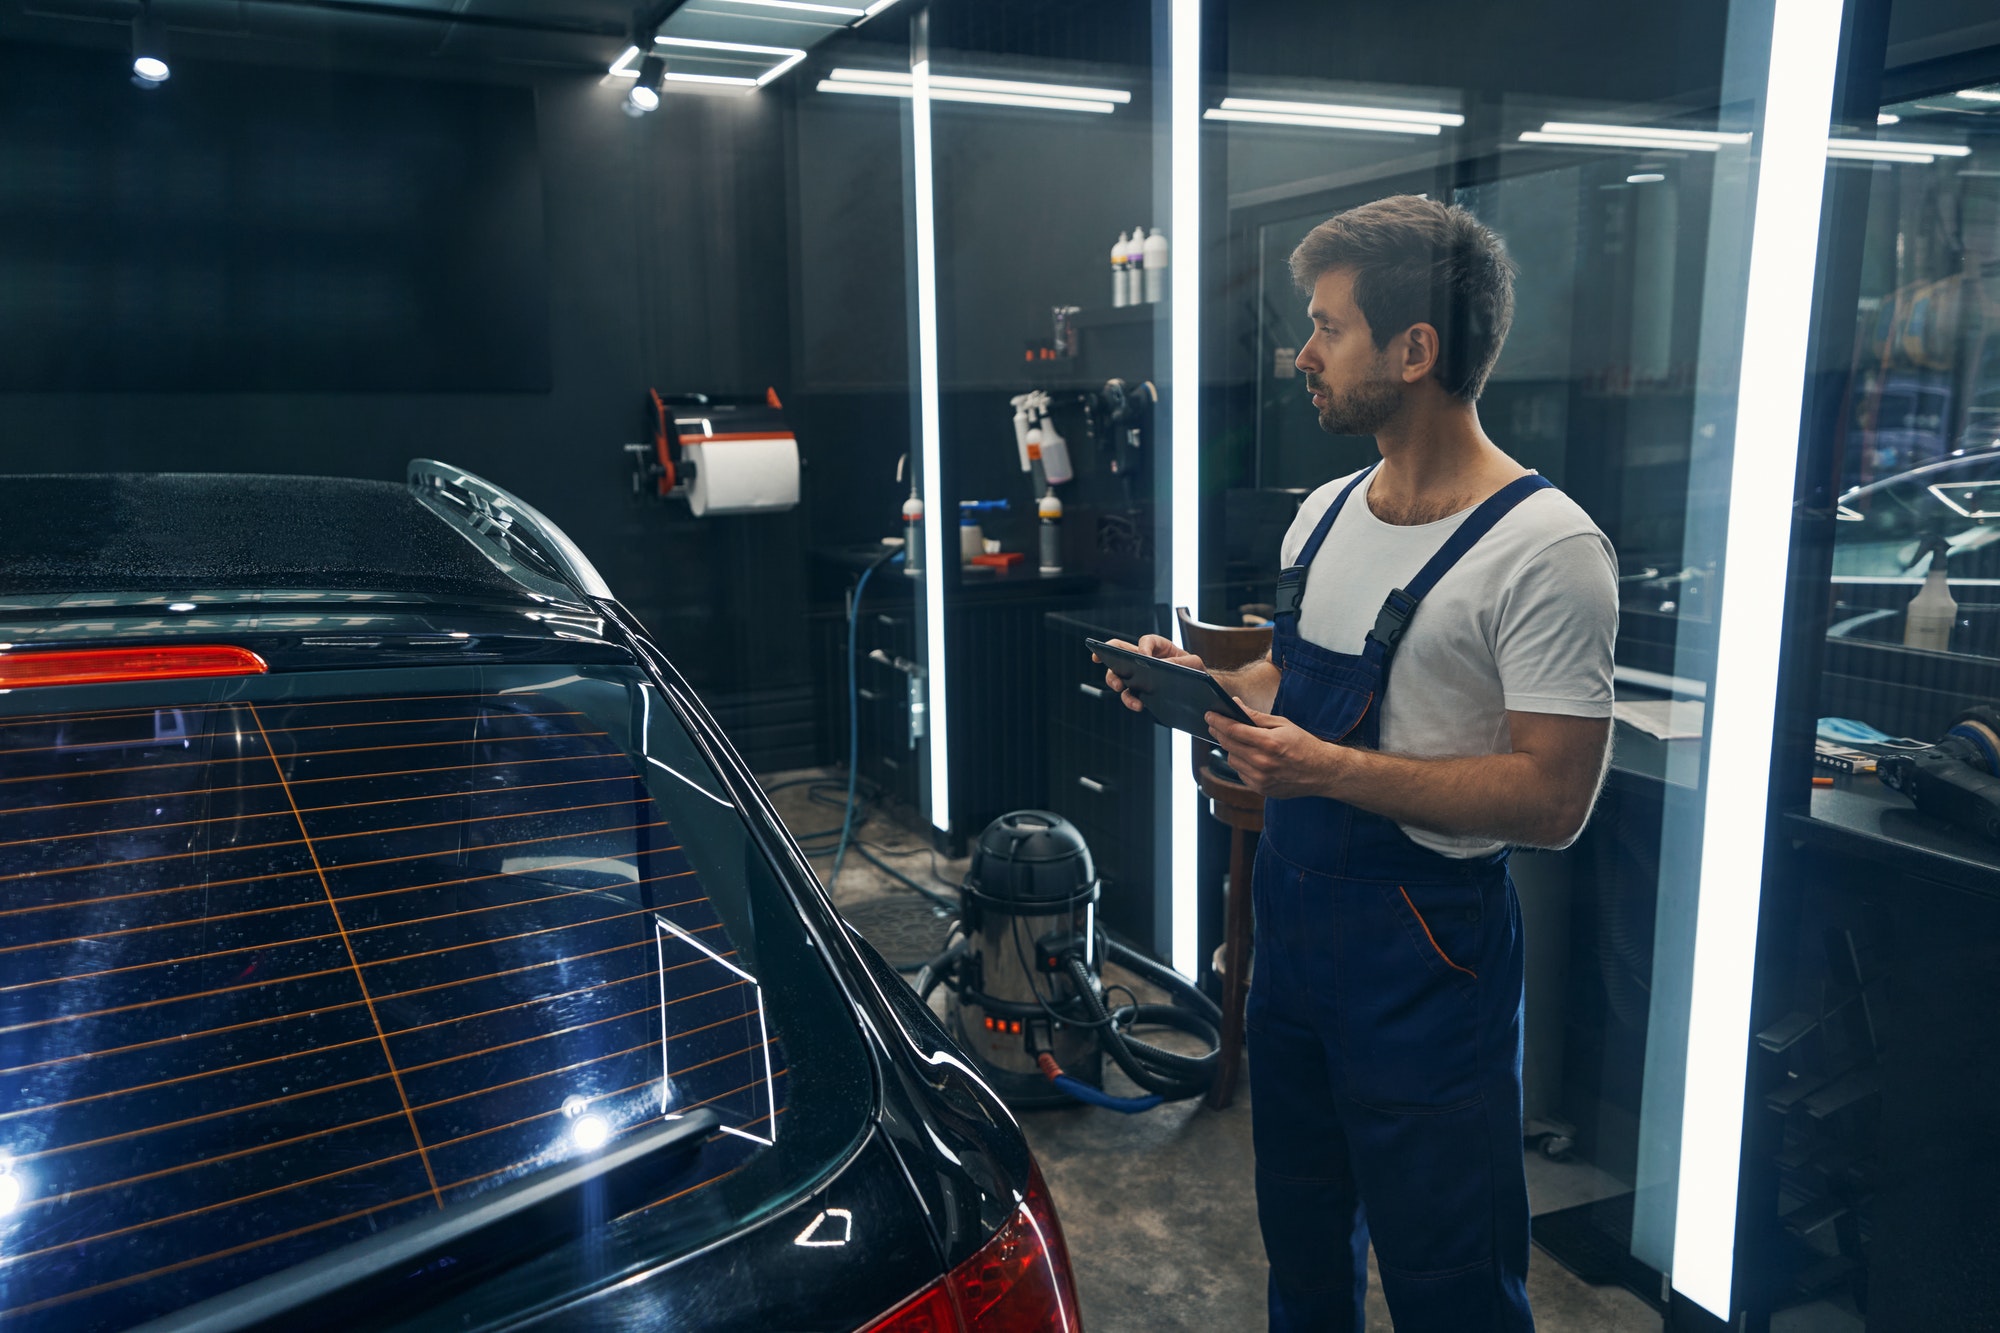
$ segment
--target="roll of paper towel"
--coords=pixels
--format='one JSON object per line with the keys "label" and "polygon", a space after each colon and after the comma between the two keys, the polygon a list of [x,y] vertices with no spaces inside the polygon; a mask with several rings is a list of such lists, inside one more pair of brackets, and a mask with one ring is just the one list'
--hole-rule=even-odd
{"label": "roll of paper towel", "polygon": [[684,454],[696,467],[688,495],[691,512],[696,516],[773,512],[795,507],[799,497],[799,462],[795,437],[788,435],[707,441],[685,445]]}

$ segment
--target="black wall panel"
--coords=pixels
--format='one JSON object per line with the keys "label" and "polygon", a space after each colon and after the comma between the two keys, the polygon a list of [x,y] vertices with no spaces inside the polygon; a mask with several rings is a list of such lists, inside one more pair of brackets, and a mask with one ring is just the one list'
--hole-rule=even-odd
{"label": "black wall panel", "polygon": [[122,53],[0,45],[0,176],[0,390],[316,391],[545,390],[549,387],[547,285],[533,92],[525,88],[182,60],[177,77],[155,91],[130,86]]}
{"label": "black wall panel", "polygon": [[[435,456],[479,472],[533,502],[572,535],[640,618],[659,634],[696,687],[715,697],[804,688],[811,680],[802,630],[809,503],[788,515],[693,520],[683,503],[633,499],[621,444],[639,438],[645,389],[753,393],[790,390],[787,97],[671,96],[659,114],[636,122],[620,114],[621,87],[601,87],[595,76],[561,73],[507,86],[380,79],[395,95],[374,109],[344,105],[361,122],[384,124],[391,105],[418,140],[456,123],[475,145],[479,190],[500,191],[505,218],[417,217],[379,233],[329,225],[327,245],[379,240],[370,262],[398,264],[442,227],[469,237],[517,221],[543,258],[482,273],[480,283],[523,288],[505,299],[545,311],[545,341],[529,327],[508,353],[538,369],[444,391],[350,387],[219,389],[210,380],[173,380],[171,391],[121,391],[101,377],[45,374],[0,393],[0,471],[235,470],[400,479],[411,456]],[[123,61],[101,58],[88,79],[36,78],[42,102],[26,107],[10,92],[0,138],[19,162],[27,120],[96,115],[99,104],[141,116],[148,99],[190,95],[206,67],[179,66],[167,87],[145,93],[124,81]],[[0,46],[0,61],[67,68],[87,59],[55,48]],[[297,229],[284,242],[291,264],[315,260],[313,233]],[[468,106],[508,119],[532,111],[532,124],[465,126]],[[116,158],[81,164],[96,189],[116,176]],[[349,333],[343,342],[355,356],[378,354]],[[243,334],[226,313],[216,320],[228,338]],[[345,173],[331,144],[333,179]],[[429,338],[425,325],[396,336]]]}

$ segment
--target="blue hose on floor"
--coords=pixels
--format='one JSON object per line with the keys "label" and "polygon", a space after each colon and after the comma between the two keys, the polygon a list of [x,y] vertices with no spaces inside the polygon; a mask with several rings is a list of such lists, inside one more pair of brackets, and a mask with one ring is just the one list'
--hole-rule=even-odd
{"label": "blue hose on floor", "polygon": [[1078,1101],[1127,1114],[1138,1114],[1155,1108],[1163,1103],[1164,1098],[1156,1093],[1135,1097],[1122,1097],[1113,1095],[1064,1073],[1052,1054],[1043,1050],[1034,1054],[1038,1066],[1054,1087]]}
{"label": "blue hose on floor", "polygon": [[1063,1073],[1052,1079],[1053,1085],[1078,1101],[1130,1114],[1136,1114],[1148,1111],[1162,1104],[1164,1099],[1155,1093],[1139,1097],[1118,1097]]}
{"label": "blue hose on floor", "polygon": [[903,558],[902,550],[894,550],[870,563],[861,574],[850,602],[848,619],[849,681],[848,703],[849,724],[848,783],[843,823],[832,868],[827,883],[829,893],[837,883],[853,829],[858,773],[858,614],[864,590],[871,575],[881,566]]}

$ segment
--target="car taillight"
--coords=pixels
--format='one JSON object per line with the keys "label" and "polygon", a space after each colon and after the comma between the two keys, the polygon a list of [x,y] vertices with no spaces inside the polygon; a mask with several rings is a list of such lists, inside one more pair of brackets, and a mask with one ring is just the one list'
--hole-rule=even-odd
{"label": "car taillight", "polygon": [[247,649],[226,645],[173,645],[167,646],[0,653],[0,689],[63,685],[110,683],[156,679],[232,676],[264,673],[269,668],[261,657]]}
{"label": "car taillight", "polygon": [[1037,1167],[1031,1167],[1029,1189],[1019,1208],[982,1248],[939,1281],[870,1326],[864,1333],[1082,1333],[1068,1251],[1048,1191]]}
{"label": "car taillight", "polygon": [[924,1289],[920,1294],[869,1326],[863,1333],[962,1333],[959,1321],[941,1280]]}

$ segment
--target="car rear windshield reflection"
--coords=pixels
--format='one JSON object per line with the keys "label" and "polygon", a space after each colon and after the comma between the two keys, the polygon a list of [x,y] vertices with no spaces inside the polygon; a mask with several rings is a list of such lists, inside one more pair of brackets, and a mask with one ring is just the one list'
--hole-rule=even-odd
{"label": "car rear windshield reflection", "polygon": [[17,1202],[0,1221],[0,1317],[36,1328],[116,1327],[205,1297],[702,1105],[717,1109],[728,1131],[689,1166],[675,1193],[701,1188],[775,1140],[787,1104],[788,1062],[755,970],[619,738],[558,688],[313,698],[219,699],[175,705],[0,716],[0,1148]]}

